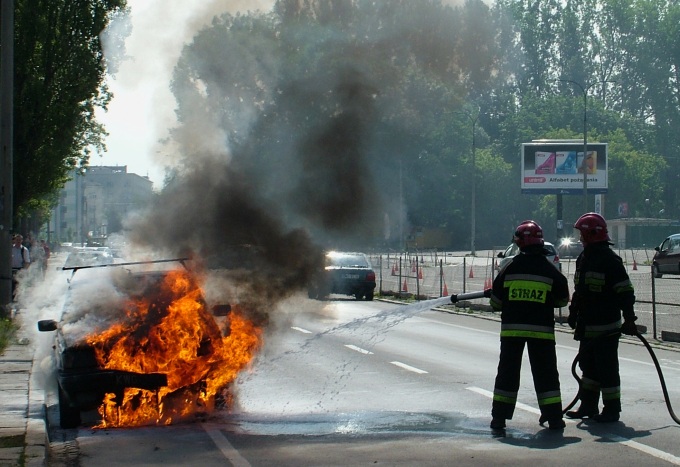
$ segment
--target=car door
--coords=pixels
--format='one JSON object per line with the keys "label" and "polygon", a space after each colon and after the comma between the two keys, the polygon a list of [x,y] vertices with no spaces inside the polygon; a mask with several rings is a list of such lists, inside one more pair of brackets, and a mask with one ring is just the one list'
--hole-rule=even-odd
{"label": "car door", "polygon": [[670,236],[663,241],[659,248],[656,260],[659,270],[659,272],[667,274],[678,274],[680,271],[680,267],[678,266],[680,258],[680,236]]}

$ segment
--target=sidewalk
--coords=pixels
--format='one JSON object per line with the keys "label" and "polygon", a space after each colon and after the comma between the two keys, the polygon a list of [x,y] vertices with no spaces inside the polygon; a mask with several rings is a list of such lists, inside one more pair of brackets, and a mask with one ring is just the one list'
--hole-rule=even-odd
{"label": "sidewalk", "polygon": [[32,334],[27,331],[26,326],[38,326],[34,323],[22,323],[20,315],[13,319],[21,326],[15,339],[0,357],[0,466],[46,466],[46,449],[48,445],[45,418],[44,388],[38,386],[35,375],[33,358],[35,347],[28,336]]}

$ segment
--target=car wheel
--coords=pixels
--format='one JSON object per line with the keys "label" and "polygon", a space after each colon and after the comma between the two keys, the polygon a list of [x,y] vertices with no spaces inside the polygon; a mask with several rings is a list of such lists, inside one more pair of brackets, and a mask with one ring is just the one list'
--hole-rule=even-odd
{"label": "car wheel", "polygon": [[363,297],[363,293],[361,292],[356,292],[354,295],[356,299],[357,300],[361,300]]}
{"label": "car wheel", "polygon": [[374,298],[374,293],[372,290],[365,295],[365,299],[368,301],[372,301]]}
{"label": "car wheel", "polygon": [[75,428],[79,426],[81,422],[80,410],[70,406],[67,398],[61,386],[58,386],[58,400],[59,406],[60,426],[65,429]]}
{"label": "car wheel", "polygon": [[653,264],[653,277],[656,278],[662,278],[663,274],[661,273],[660,273],[658,264]]}

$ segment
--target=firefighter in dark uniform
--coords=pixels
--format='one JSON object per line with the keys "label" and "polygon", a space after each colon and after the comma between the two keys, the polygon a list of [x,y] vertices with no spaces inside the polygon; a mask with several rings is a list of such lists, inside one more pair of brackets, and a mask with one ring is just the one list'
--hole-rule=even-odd
{"label": "firefighter in dark uniform", "polygon": [[547,420],[549,429],[561,429],[566,426],[562,416],[562,404],[555,346],[554,322],[554,308],[567,306],[569,298],[568,280],[545,258],[543,231],[535,221],[525,221],[516,228],[513,239],[521,252],[505,265],[494,280],[489,303],[495,311],[501,311],[500,357],[493,395],[491,428],[497,430],[506,428],[506,420],[511,419],[516,405],[520,381],[521,363],[525,345],[528,351],[535,389],[541,413],[539,422],[542,426]]}
{"label": "firefighter in dark uniform", "polygon": [[[577,259],[574,280],[574,291],[569,309],[569,326],[575,329],[574,338],[579,341],[579,365],[582,372],[582,378],[579,390],[580,405],[578,410],[566,412],[568,418],[591,418],[599,422],[618,422],[621,409],[618,346],[621,333],[635,335],[637,331],[634,309],[635,298],[633,286],[621,259],[612,249],[605,219],[597,213],[588,213],[581,216],[573,227],[580,231],[580,240],[585,248]],[[602,394],[603,410],[599,413],[599,395]]]}

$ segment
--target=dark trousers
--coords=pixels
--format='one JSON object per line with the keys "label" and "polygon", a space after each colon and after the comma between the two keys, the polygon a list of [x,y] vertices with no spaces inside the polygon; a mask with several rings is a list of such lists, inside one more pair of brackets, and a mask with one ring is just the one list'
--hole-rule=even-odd
{"label": "dark trousers", "polygon": [[517,396],[520,384],[520,374],[523,352],[526,343],[536,393],[542,417],[549,420],[562,418],[562,405],[555,347],[555,342],[547,339],[512,337],[501,337],[500,356],[497,375],[495,380],[494,395],[492,406],[492,418],[512,419],[517,400]]}
{"label": "dark trousers", "polygon": [[582,372],[582,378],[579,395],[582,403],[589,409],[597,409],[601,391],[604,410],[614,412],[621,412],[619,363],[618,356],[619,334],[615,334],[591,339],[581,339],[579,347],[579,366]]}

